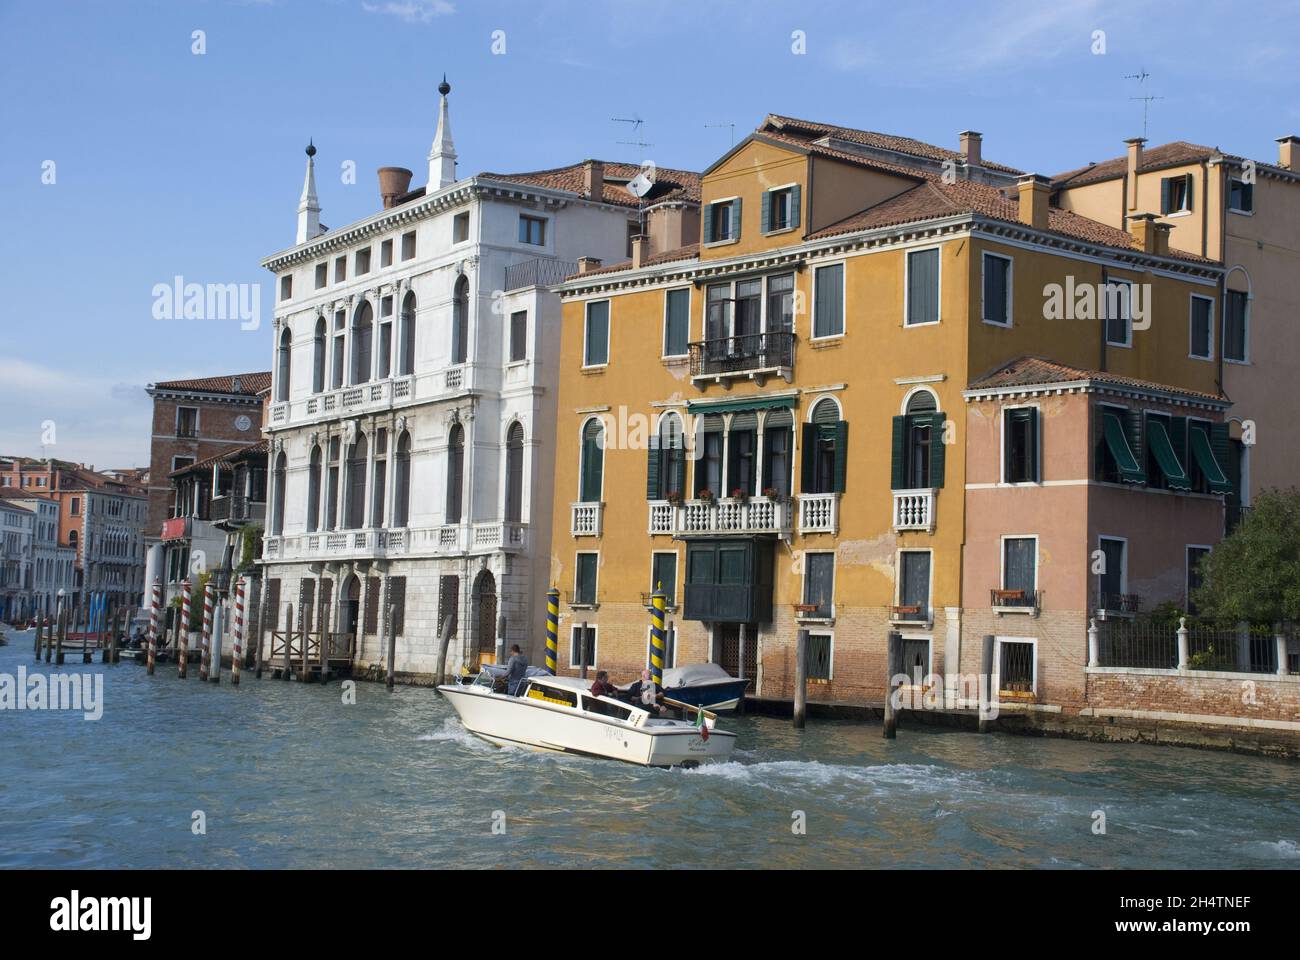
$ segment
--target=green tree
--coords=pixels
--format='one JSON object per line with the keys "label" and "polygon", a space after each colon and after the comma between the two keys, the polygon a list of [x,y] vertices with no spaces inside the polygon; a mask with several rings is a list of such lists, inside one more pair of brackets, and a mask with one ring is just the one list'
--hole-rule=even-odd
{"label": "green tree", "polygon": [[1261,494],[1253,503],[1237,528],[1202,560],[1199,569],[1203,582],[1192,597],[1202,616],[1213,619],[1273,624],[1283,621],[1300,621],[1300,490],[1292,488],[1284,491],[1271,490]]}

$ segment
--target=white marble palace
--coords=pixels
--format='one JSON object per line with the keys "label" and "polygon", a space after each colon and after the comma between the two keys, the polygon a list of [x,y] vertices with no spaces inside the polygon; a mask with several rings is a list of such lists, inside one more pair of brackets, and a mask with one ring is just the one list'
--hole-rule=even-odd
{"label": "white marble palace", "polygon": [[[262,261],[276,277],[275,352],[268,424],[270,471],[262,592],[281,627],[291,604],[295,622],[331,634],[332,657],[345,650],[358,670],[383,663],[387,612],[392,610],[398,673],[433,672],[441,622],[455,618],[447,669],[495,655],[499,647],[518,642],[540,663],[549,558],[560,301],[547,287],[582,268],[626,259],[639,217],[637,201],[625,188],[636,167],[595,161],[526,174],[484,174],[458,179],[444,79],[426,186],[410,190],[411,170],[380,168],[381,212],[341,228],[322,227],[314,174],[314,147],[310,146],[294,245]],[[653,197],[663,207],[698,207],[698,177],[661,169]]]}

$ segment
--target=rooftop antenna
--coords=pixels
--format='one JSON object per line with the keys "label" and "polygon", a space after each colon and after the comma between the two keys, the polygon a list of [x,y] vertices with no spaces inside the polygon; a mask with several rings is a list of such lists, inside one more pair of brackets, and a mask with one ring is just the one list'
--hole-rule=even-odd
{"label": "rooftop antenna", "polygon": [[620,144],[638,146],[641,150],[644,158],[644,152],[646,148],[654,146],[654,144],[645,142],[641,139],[644,121],[636,113],[630,118],[610,118],[614,122],[618,122],[631,124],[633,128],[632,136],[636,139],[629,141],[615,141]]}
{"label": "rooftop antenna", "polygon": [[[1164,99],[1160,96],[1146,95],[1148,96],[1130,97],[1130,101],[1138,101],[1143,102],[1143,139],[1148,136],[1149,107],[1151,102]],[[1136,74],[1126,75],[1122,78],[1137,81],[1141,89],[1146,89],[1142,86],[1151,75],[1143,67]]]}
{"label": "rooftop antenna", "polygon": [[705,124],[705,128],[727,128],[730,130],[731,144],[734,148],[735,142],[735,122],[723,122],[719,123]]}

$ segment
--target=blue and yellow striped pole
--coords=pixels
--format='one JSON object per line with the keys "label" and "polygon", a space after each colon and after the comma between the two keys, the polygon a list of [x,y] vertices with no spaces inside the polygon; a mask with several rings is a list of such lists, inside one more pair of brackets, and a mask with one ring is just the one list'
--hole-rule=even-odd
{"label": "blue and yellow striped pole", "polygon": [[547,594],[546,643],[546,669],[552,675],[556,675],[557,669],[559,598],[560,591],[553,586]]}
{"label": "blue and yellow striped pole", "polygon": [[665,606],[666,598],[662,587],[662,583],[658,583],[651,599],[651,643],[649,668],[654,682],[662,687],[663,673],[666,656]]}

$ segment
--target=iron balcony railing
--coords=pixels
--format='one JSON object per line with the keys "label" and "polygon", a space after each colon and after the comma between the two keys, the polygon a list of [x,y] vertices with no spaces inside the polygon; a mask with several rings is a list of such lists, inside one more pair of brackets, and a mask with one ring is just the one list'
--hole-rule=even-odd
{"label": "iron balcony railing", "polygon": [[1102,591],[1098,595],[1096,610],[1101,614],[1118,614],[1126,616],[1134,616],[1139,612],[1141,599],[1139,595],[1133,594],[1110,593]]}
{"label": "iron balcony railing", "polygon": [[1035,610],[1040,609],[1041,599],[1040,591],[1020,589],[1005,589],[991,588],[990,593],[991,606],[995,608]]}
{"label": "iron balcony railing", "polygon": [[562,282],[566,277],[578,273],[578,264],[574,262],[542,258],[538,258],[505,267],[505,277],[504,290],[508,291],[533,286],[551,286]]}
{"label": "iron balcony railing", "polygon": [[692,376],[710,376],[743,373],[760,370],[773,370],[793,367],[794,336],[792,332],[777,331],[697,341],[689,344],[690,370]]}
{"label": "iron balcony railing", "polygon": [[223,496],[213,498],[211,502],[211,520],[216,521],[229,521],[242,522],[263,520],[265,515],[265,502],[253,500],[243,496]]}

